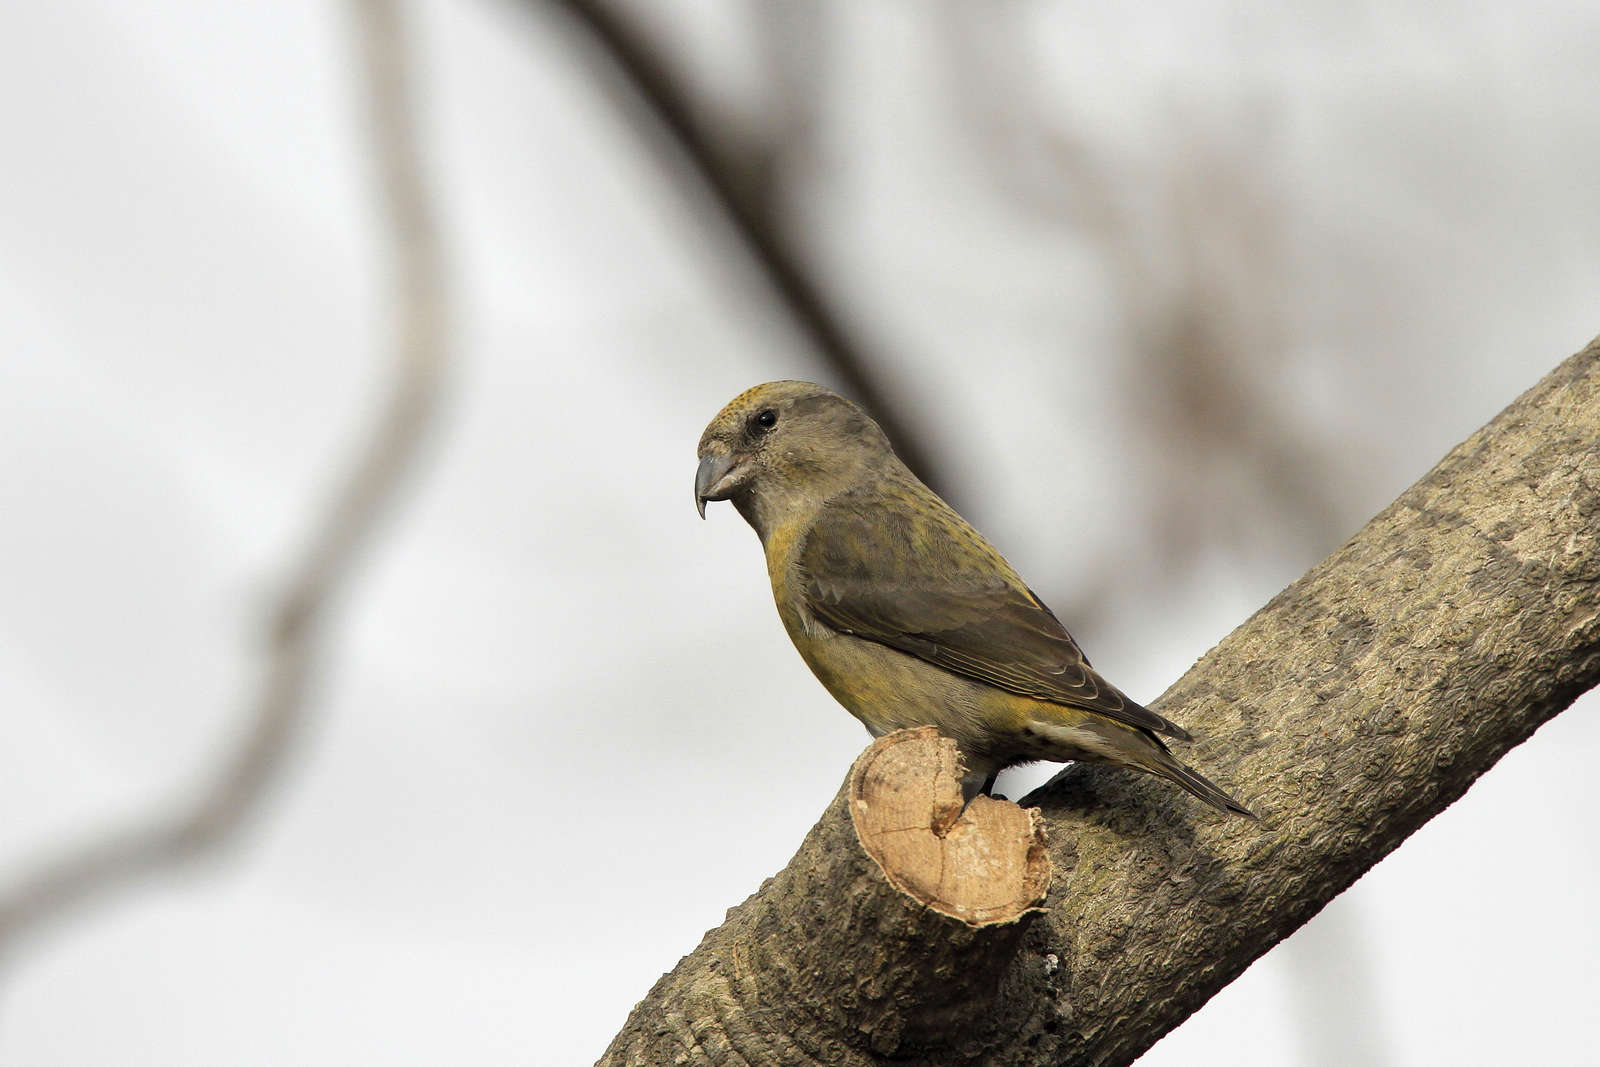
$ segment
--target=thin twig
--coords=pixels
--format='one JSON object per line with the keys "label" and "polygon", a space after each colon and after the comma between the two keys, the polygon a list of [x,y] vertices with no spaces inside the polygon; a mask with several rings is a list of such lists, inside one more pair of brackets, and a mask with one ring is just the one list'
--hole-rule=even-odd
{"label": "thin twig", "polygon": [[290,741],[306,717],[305,695],[321,619],[410,464],[437,405],[446,349],[444,339],[445,299],[441,261],[431,205],[421,180],[401,13],[395,0],[352,0],[362,75],[367,92],[383,222],[393,241],[395,375],[385,413],[336,494],[270,612],[264,678],[253,702],[246,738],[221,766],[212,782],[175,812],[163,812],[102,836],[0,891],[0,952],[45,922],[157,871],[222,849],[257,809],[267,786],[281,769]]}

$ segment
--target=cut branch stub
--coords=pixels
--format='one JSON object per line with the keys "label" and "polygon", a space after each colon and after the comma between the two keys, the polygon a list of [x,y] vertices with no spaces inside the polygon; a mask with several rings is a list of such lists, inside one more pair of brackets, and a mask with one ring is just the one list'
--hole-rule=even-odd
{"label": "cut branch stub", "polygon": [[1026,928],[1041,911],[1052,870],[1036,813],[983,796],[962,811],[960,763],[955,745],[931,727],[888,734],[859,757],[842,789],[788,866],[738,909],[637,1006],[601,1064],[714,1063],[780,1065],[866,1065],[888,1056],[928,1063],[982,1063],[987,1050],[1013,1039],[1042,1003],[1044,964],[1037,953],[1018,953]]}
{"label": "cut branch stub", "polygon": [[929,726],[887,735],[858,758],[850,777],[850,814],[862,847],[877,863],[890,883],[931,909],[975,927],[1014,922],[1043,904],[1052,873],[1036,809],[1024,810],[1009,802],[979,795],[963,811],[961,785],[963,770],[956,745]]}
{"label": "cut branch stub", "polygon": [[762,971],[763,1010],[782,1003],[798,1036],[816,1025],[823,1050],[834,1042],[879,1057],[917,1054],[926,1060],[1009,1036],[1022,1021],[1003,1011],[1030,1013],[1037,1002],[1025,997],[1002,997],[1002,986],[1026,978],[1013,965],[1023,933],[1041,909],[1051,871],[1042,829],[1031,814],[1010,803],[986,798],[962,811],[960,760],[954,743],[927,726],[877,739],[857,760],[845,785],[794,861],[757,896],[771,905],[757,909],[749,961]]}

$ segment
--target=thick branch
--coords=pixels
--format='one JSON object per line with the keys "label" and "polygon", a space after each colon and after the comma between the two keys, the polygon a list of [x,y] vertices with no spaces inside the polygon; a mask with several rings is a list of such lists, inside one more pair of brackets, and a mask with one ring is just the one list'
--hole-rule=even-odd
{"label": "thick branch", "polygon": [[[1027,800],[1042,807],[1056,876],[1044,917],[1030,927],[993,1011],[1016,1022],[1001,1041],[957,1027],[925,1037],[923,1063],[1128,1064],[1463,792],[1503,755],[1600,679],[1600,345],[1597,339],[1456,449],[1348,543],[1273,600],[1201,660],[1154,705],[1204,738],[1188,756],[1263,816],[1261,824],[1219,818],[1157,781],[1104,766],[1073,766]],[[803,848],[789,868],[738,909],[637,1006],[622,1035],[655,1034],[649,1047],[631,1046],[629,1063],[756,1063],[796,1010],[818,1016],[820,1006],[787,1004],[775,1014],[760,972],[729,993],[751,1026],[734,1033],[692,1013],[672,1032],[660,1020],[690,1006],[673,995],[713,974],[719,938],[770,902],[773,886],[804,880],[815,858]],[[870,1064],[880,1060],[862,1034],[843,1024],[789,1063]],[[785,930],[781,953],[825,937],[850,900],[850,886],[814,883],[816,927]],[[862,982],[895,980],[886,972],[917,962],[869,939],[841,966]]]}

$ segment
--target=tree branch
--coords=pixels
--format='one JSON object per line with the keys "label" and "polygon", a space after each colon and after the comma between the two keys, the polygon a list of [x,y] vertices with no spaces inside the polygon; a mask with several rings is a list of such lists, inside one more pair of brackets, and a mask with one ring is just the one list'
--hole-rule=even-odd
{"label": "tree branch", "polygon": [[[765,956],[785,959],[830,936],[861,891],[856,885],[808,880],[817,858],[805,849],[649,993],[600,1062],[607,1064],[706,1063],[872,1064],[890,1056],[930,1063],[1114,1065],[1132,1061],[1463,792],[1503,755],[1600,679],[1600,343],[1597,338],[1461,445],[1335,553],[1279,595],[1202,659],[1153,706],[1201,735],[1192,759],[1263,816],[1260,824],[1220,819],[1154,779],[1100,765],[1073,765],[1023,802],[1040,806],[1056,876],[1045,914],[1033,921],[1001,980],[984,991],[986,1015],[1010,1020],[1002,1032],[956,1025],[887,1045],[868,1017],[846,1015],[821,1040],[814,1029],[850,990],[775,997],[761,965],[733,950],[740,925],[762,909],[788,910],[794,921],[768,924]],[[900,968],[917,967],[928,947],[868,939],[832,966],[859,984],[896,985]],[[685,990],[707,991],[725,973],[742,979],[720,991],[713,1014],[697,1013]],[[801,879],[814,888],[810,898],[785,901],[773,891]],[[812,836],[836,832],[837,801]],[[807,1027],[804,1047],[783,1038]],[[973,1018],[970,1003],[950,1019]]]}
{"label": "tree branch", "polygon": [[176,811],[153,814],[141,822],[106,833],[0,891],[0,952],[50,919],[159,870],[219,850],[233,838],[263,797],[306,713],[306,687],[317,650],[318,623],[412,461],[436,407],[446,350],[444,339],[445,300],[440,253],[415,141],[402,20],[394,0],[353,0],[363,81],[367,91],[380,206],[394,248],[394,378],[385,413],[332,499],[301,558],[290,569],[279,597],[269,612],[263,683],[254,697],[243,740],[216,771],[214,779]]}

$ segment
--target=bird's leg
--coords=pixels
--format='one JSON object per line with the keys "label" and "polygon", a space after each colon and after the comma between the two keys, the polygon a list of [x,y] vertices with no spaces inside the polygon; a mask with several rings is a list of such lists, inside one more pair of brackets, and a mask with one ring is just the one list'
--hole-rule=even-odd
{"label": "bird's leg", "polygon": [[963,808],[979,795],[990,796],[999,771],[994,771],[985,776],[981,776],[976,772],[965,775],[962,780]]}
{"label": "bird's leg", "polygon": [[961,777],[961,789],[963,804],[963,809],[978,795],[983,792],[986,784],[985,780],[978,774],[970,772]]}

